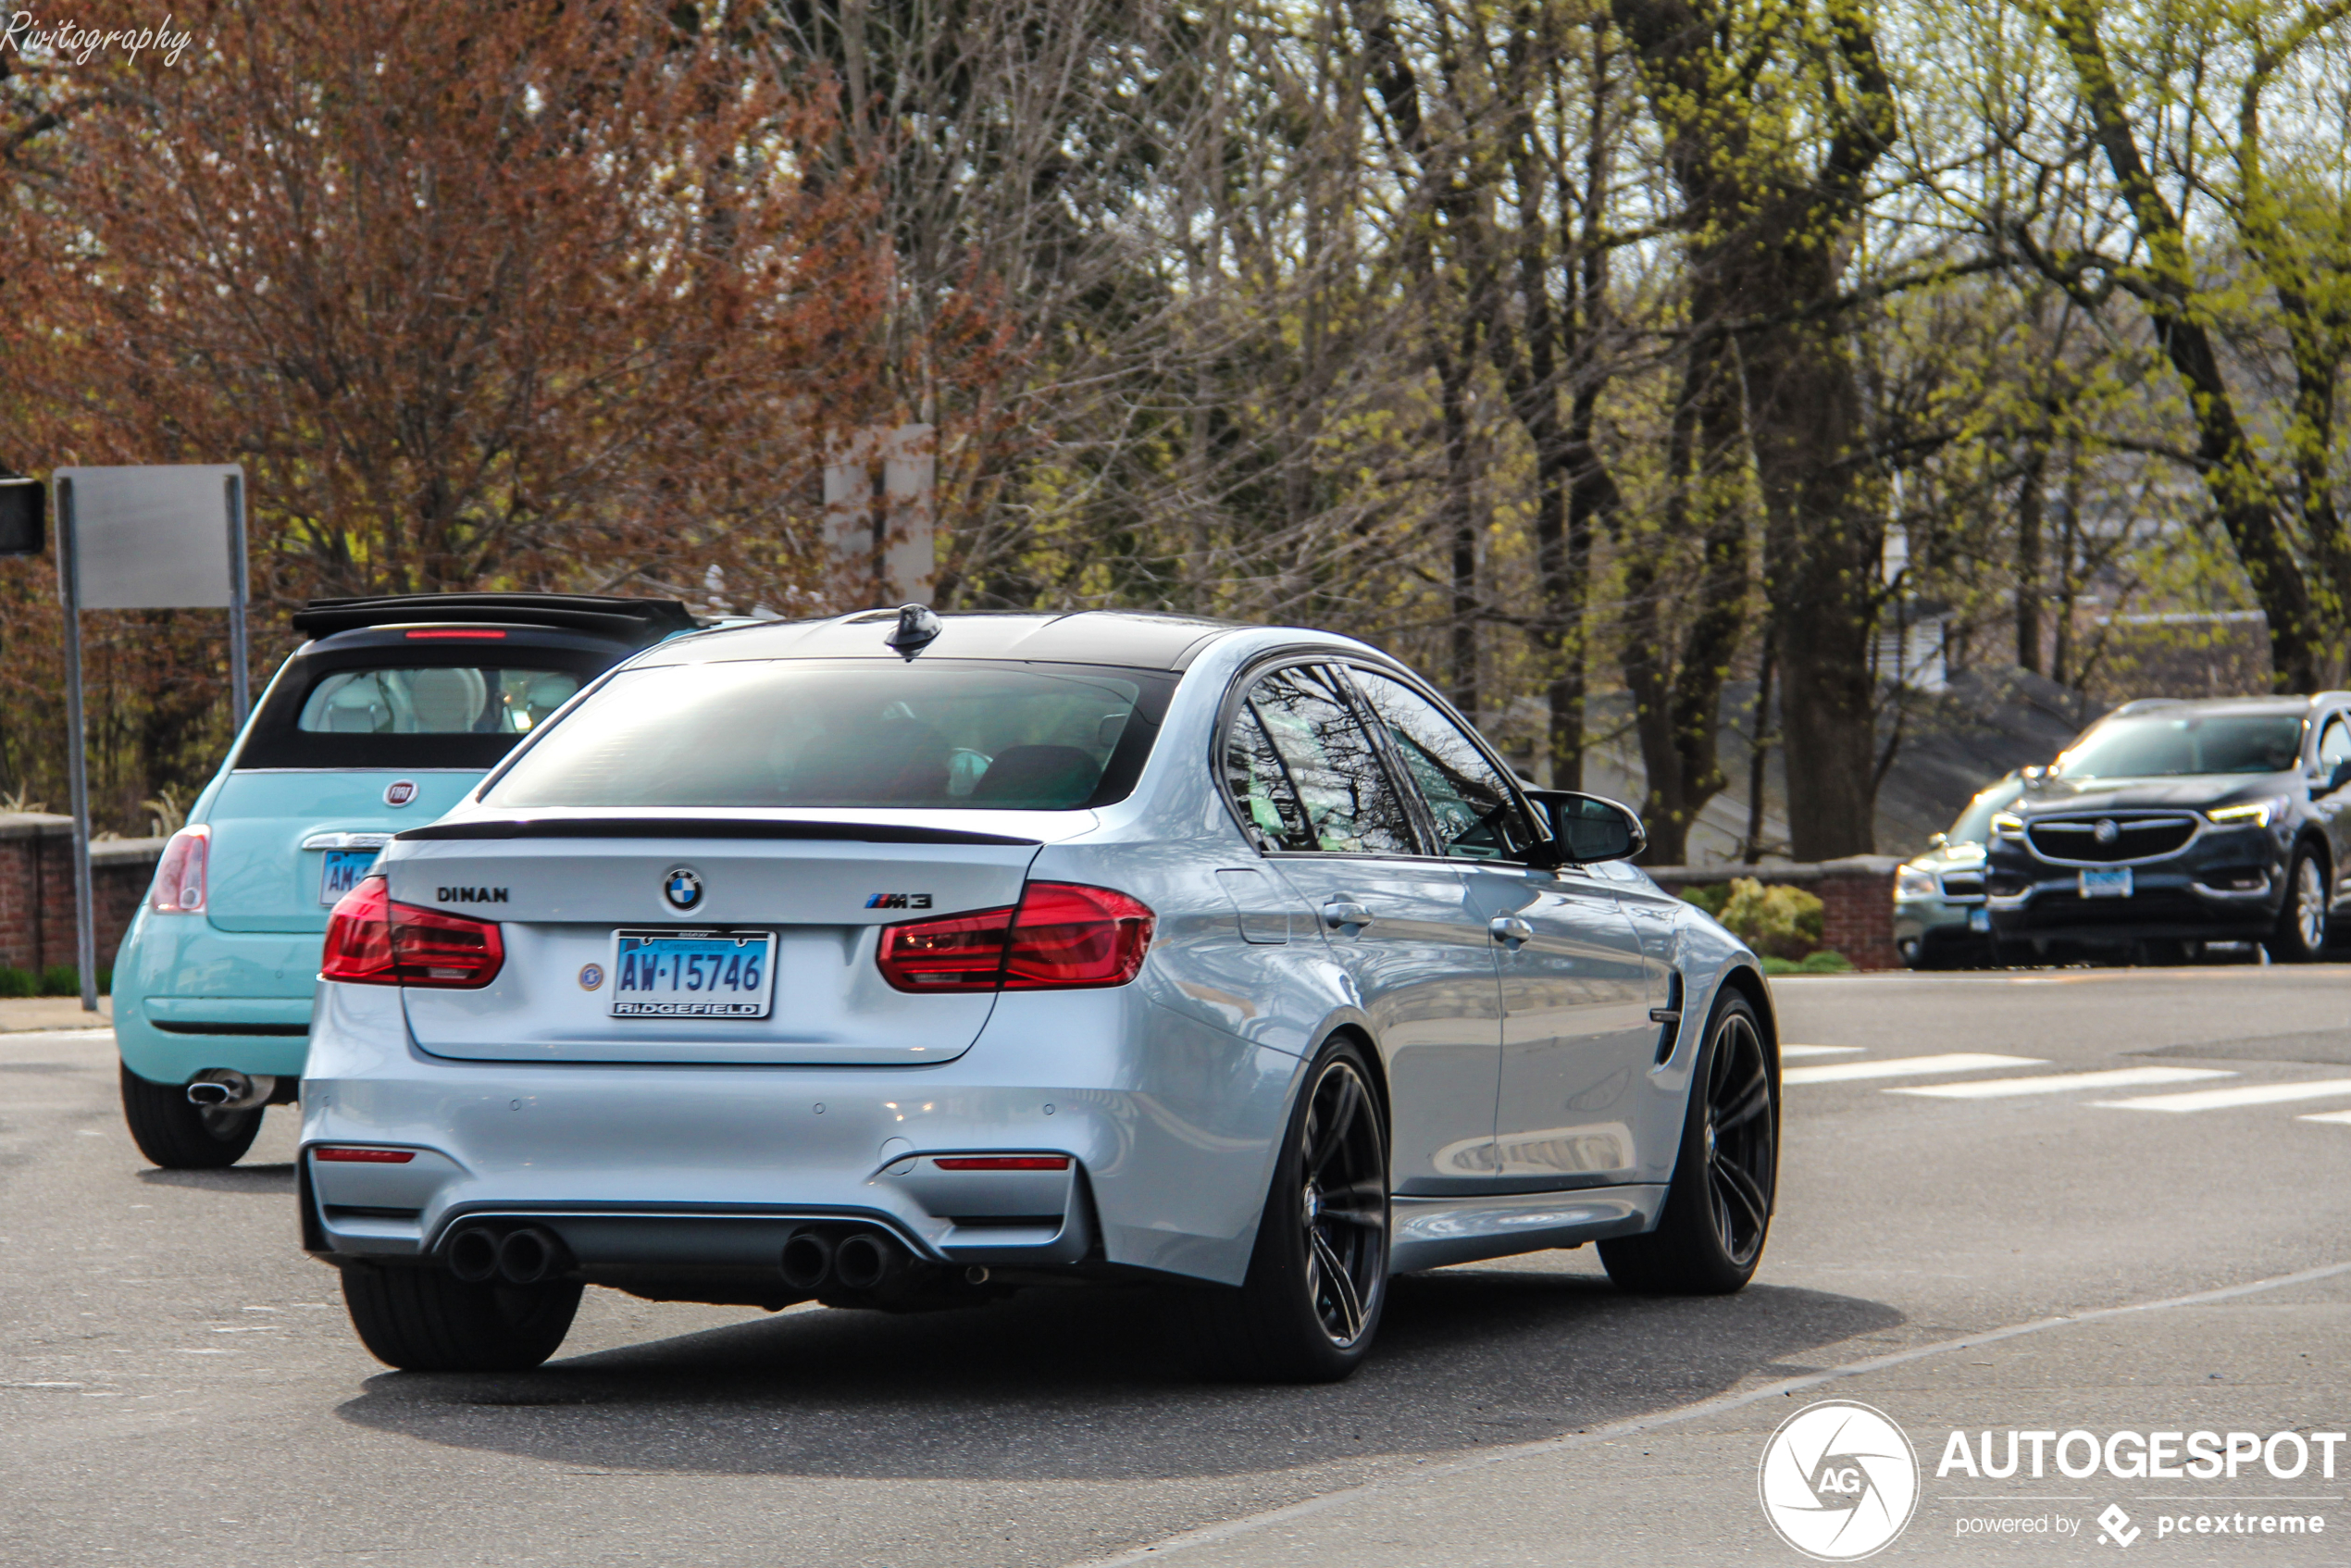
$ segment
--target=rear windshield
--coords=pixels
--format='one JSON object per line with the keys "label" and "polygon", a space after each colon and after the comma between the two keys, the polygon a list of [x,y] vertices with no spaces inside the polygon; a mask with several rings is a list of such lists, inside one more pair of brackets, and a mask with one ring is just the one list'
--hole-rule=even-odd
{"label": "rear windshield", "polygon": [[580,677],[568,672],[467,666],[346,669],[327,674],[313,686],[296,721],[298,730],[331,734],[525,734],[579,690]]}
{"label": "rear windshield", "polygon": [[297,652],[272,684],[238,747],[233,765],[240,768],[489,770],[565,703],[628,651],[542,646],[502,649],[496,664],[454,652],[355,648]]}
{"label": "rear windshield", "polygon": [[2103,722],[2059,759],[2054,772],[2067,779],[2283,772],[2296,765],[2304,720],[2297,715],[2225,714],[2207,716],[2134,716]]}
{"label": "rear windshield", "polygon": [[1150,672],[1059,665],[779,661],[740,661],[626,669],[518,756],[483,799],[502,807],[862,807],[1055,810],[1107,803],[1130,790],[1151,743],[1170,680]]}

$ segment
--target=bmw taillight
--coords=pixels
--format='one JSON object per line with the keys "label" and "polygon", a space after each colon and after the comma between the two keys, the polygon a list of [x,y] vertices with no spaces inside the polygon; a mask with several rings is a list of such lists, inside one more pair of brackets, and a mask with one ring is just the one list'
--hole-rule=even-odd
{"label": "bmw taillight", "polygon": [[1138,973],[1151,940],[1156,916],[1149,907],[1121,892],[1073,884],[1032,882],[1016,906],[889,927],[882,933],[877,957],[882,974],[896,989],[917,992],[959,992],[1104,987],[1126,984]]}
{"label": "bmw taillight", "polygon": [[172,835],[164,849],[151,890],[149,907],[155,913],[201,913],[205,904],[209,840],[209,827],[204,824],[183,828]]}
{"label": "bmw taillight", "polygon": [[451,989],[479,989],[493,980],[503,964],[503,943],[499,925],[391,901],[384,877],[366,877],[336,904],[330,916],[320,978],[345,982]]}

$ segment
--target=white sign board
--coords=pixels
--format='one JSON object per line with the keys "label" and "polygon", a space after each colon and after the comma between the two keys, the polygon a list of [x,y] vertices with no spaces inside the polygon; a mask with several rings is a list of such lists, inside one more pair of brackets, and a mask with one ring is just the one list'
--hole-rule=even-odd
{"label": "white sign board", "polygon": [[239,465],[57,467],[52,481],[70,481],[75,601],[81,609],[227,607],[242,596],[232,583],[232,561],[241,566],[243,552],[225,481],[243,479]]}
{"label": "white sign board", "polygon": [[[829,589],[839,609],[892,605],[906,602],[928,603],[936,572],[935,518],[936,450],[934,428],[927,423],[887,428],[874,427],[845,432],[830,442],[824,471]],[[877,494],[873,480],[878,466],[882,483]]]}

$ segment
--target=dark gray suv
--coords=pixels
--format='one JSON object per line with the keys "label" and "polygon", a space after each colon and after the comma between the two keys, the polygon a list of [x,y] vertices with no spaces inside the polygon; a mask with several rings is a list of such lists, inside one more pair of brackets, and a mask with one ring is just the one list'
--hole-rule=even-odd
{"label": "dark gray suv", "polygon": [[2047,768],[2027,770],[2025,793],[1993,820],[1985,889],[1994,931],[2002,943],[2026,943],[2044,958],[2103,951],[2159,962],[2190,958],[2208,941],[2259,941],[2279,961],[2311,961],[2324,950],[2351,838],[2351,691],[2314,696],[2197,701],[2158,699],[2128,703],[2086,730]]}

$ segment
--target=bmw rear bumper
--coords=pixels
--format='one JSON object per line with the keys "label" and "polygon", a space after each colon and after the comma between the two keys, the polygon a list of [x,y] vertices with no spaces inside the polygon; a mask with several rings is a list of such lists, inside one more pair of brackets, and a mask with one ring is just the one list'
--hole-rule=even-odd
{"label": "bmw rear bumper", "polygon": [[[941,1263],[1037,1267],[1103,1263],[1231,1284],[1244,1276],[1300,1062],[1153,1004],[1136,989],[1005,994],[972,1048],[951,1063],[899,1067],[517,1064],[437,1059],[414,1046],[396,989],[327,983],[319,987],[304,1092],[304,1226],[313,1251],[329,1259],[435,1260],[461,1220],[523,1219],[560,1235],[588,1278],[610,1284],[772,1269],[786,1237],[810,1221],[852,1221],[889,1230],[918,1257]],[[1066,1154],[1062,1171],[953,1170],[942,1156]],[[412,1151],[404,1164],[357,1164],[317,1160],[317,1147],[350,1142]]]}

